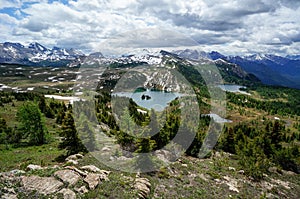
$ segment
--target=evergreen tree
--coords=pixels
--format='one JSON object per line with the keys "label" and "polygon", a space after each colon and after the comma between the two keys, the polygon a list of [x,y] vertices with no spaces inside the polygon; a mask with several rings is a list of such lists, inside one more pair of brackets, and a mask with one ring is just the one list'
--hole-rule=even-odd
{"label": "evergreen tree", "polygon": [[89,125],[87,120],[84,120],[82,125],[83,125],[79,130],[79,136],[82,141],[82,142],[86,147],[89,151],[95,151],[96,147],[95,136],[94,132],[92,131]]}
{"label": "evergreen tree", "polygon": [[65,116],[65,111],[63,108],[59,110],[56,117],[56,123],[58,124],[62,124],[63,120]]}
{"label": "evergreen tree", "polygon": [[141,153],[148,153],[152,151],[156,146],[156,142],[155,141],[150,139],[150,137],[146,137],[148,138],[138,138],[136,142],[137,142],[137,150],[134,152]]}
{"label": "evergreen tree", "polygon": [[151,109],[151,115],[150,113],[151,120],[149,125],[151,130],[150,129],[150,134],[151,136],[156,134],[159,133],[159,125],[157,120],[157,116],[155,110],[153,109]]}
{"label": "evergreen tree", "polygon": [[41,97],[38,105],[39,107],[39,108],[44,115],[48,118],[54,118],[54,114],[52,110],[47,104],[45,98],[46,97]]}
{"label": "evergreen tree", "polygon": [[17,119],[19,120],[20,124],[19,129],[21,133],[25,138],[29,137],[29,141],[33,144],[43,144],[46,142],[45,137],[47,130],[45,126],[45,121],[43,116],[40,110],[36,104],[32,102],[27,102],[22,106],[20,107],[17,113]]}
{"label": "evergreen tree", "polygon": [[282,132],[281,134],[282,127],[279,122],[279,121],[276,120],[273,126],[273,128],[270,136],[271,142],[276,148],[277,149],[279,149],[281,147],[280,143],[282,139]]}
{"label": "evergreen tree", "polygon": [[125,107],[122,115],[120,119],[120,126],[123,131],[129,135],[134,136],[137,132],[135,128],[135,124],[136,125],[132,117],[131,117],[129,109],[126,106],[126,109]]}
{"label": "evergreen tree", "polygon": [[7,141],[8,137],[7,132],[9,128],[7,126],[5,119],[0,117],[0,143],[4,143],[7,144],[8,140]]}
{"label": "evergreen tree", "polygon": [[221,149],[227,152],[231,153],[235,153],[235,147],[234,132],[232,128],[226,128],[224,132],[223,139],[221,139],[220,145]]}
{"label": "evergreen tree", "polygon": [[84,146],[78,136],[77,130],[76,130],[73,117],[71,113],[72,112],[67,112],[65,117],[62,123],[62,128],[61,137],[62,135],[64,137],[63,141],[59,144],[59,148],[62,149],[66,149],[67,151],[67,155],[70,155],[75,154],[79,152],[87,152],[86,148]]}

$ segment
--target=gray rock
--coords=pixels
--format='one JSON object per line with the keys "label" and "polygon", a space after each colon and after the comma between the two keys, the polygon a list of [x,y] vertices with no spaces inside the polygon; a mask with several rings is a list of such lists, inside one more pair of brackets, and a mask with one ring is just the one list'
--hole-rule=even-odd
{"label": "gray rock", "polygon": [[209,182],[209,177],[206,177],[208,176],[202,173],[198,176],[203,180],[207,182],[208,180]]}
{"label": "gray rock", "polygon": [[288,175],[297,175],[295,172],[291,171],[282,170],[282,173]]}
{"label": "gray rock", "polygon": [[44,169],[39,165],[30,164],[25,168],[28,170],[39,170]]}
{"label": "gray rock", "polygon": [[96,173],[101,171],[99,168],[93,165],[88,165],[81,167],[81,169],[87,171]]}
{"label": "gray rock", "polygon": [[231,178],[229,176],[225,176],[222,178],[226,180],[222,182],[226,184],[229,186],[229,190],[235,192],[239,193],[238,184],[238,180]]}
{"label": "gray rock", "polygon": [[138,192],[139,197],[142,198],[148,198],[149,195],[151,190],[151,185],[150,181],[146,178],[136,178],[135,181],[134,187]]}
{"label": "gray rock", "polygon": [[73,191],[69,189],[64,188],[57,193],[59,193],[63,194],[63,199],[76,199],[76,195]]}
{"label": "gray rock", "polygon": [[3,199],[17,199],[18,198],[17,195],[13,194],[5,194],[0,197]]}
{"label": "gray rock", "polygon": [[233,167],[228,167],[229,171],[235,171],[237,170]]}
{"label": "gray rock", "polygon": [[73,160],[75,160],[82,159],[84,156],[80,154],[73,154],[75,155],[71,155],[66,158],[66,161]]}
{"label": "gray rock", "polygon": [[167,163],[170,162],[174,161],[176,158],[171,152],[167,150],[161,150],[163,149],[155,151],[155,156],[162,161]]}
{"label": "gray rock", "polygon": [[273,167],[269,167],[268,170],[270,173],[280,173],[278,171],[280,170],[276,167],[274,165]]}
{"label": "gray rock", "polygon": [[26,172],[22,170],[15,169],[15,170],[10,171],[11,174],[16,175],[25,174]]}
{"label": "gray rock", "polygon": [[101,181],[109,181],[108,175],[111,173],[110,171],[102,170],[93,165],[89,165],[81,167],[81,169],[87,171],[97,173],[97,175]]}
{"label": "gray rock", "polygon": [[109,147],[103,147],[102,150],[103,152],[107,152],[111,151],[111,148]]}
{"label": "gray rock", "polygon": [[69,164],[78,165],[78,161],[76,160],[74,160],[70,159],[69,161],[68,159],[66,163]]}
{"label": "gray rock", "polygon": [[244,170],[239,170],[238,173],[240,174],[244,174],[245,173]]}
{"label": "gray rock", "polygon": [[83,186],[79,188],[74,188],[75,191],[81,194],[84,194],[88,192],[88,189],[84,186]]}
{"label": "gray rock", "polygon": [[80,175],[84,177],[88,176],[87,175],[87,172],[82,171],[73,166],[67,166],[64,168],[75,171],[76,172]]}
{"label": "gray rock", "polygon": [[49,194],[52,194],[58,192],[63,185],[63,183],[57,180],[53,177],[48,177],[30,176],[23,176],[21,182],[26,190],[31,190],[29,191],[36,190],[38,193],[47,195]]}
{"label": "gray rock", "polygon": [[89,173],[84,179],[84,182],[86,182],[91,190],[95,189],[97,187],[101,180],[100,178],[100,174]]}
{"label": "gray rock", "polygon": [[12,194],[16,194],[15,190],[13,188],[9,188],[5,187],[2,189],[7,193]]}
{"label": "gray rock", "polygon": [[71,170],[59,170],[54,173],[54,176],[58,177],[61,180],[65,183],[69,185],[70,186],[75,185],[79,180],[81,178],[80,175],[75,172]]}

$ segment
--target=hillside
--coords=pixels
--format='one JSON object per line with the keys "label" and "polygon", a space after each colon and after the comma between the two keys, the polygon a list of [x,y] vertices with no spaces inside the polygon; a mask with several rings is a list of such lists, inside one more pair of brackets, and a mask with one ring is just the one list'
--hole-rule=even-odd
{"label": "hillside", "polygon": [[[76,67],[45,67],[5,64],[1,65],[0,140],[0,197],[5,198],[62,198],[132,198],[133,196],[141,198],[218,198],[222,197],[235,198],[297,198],[300,194],[299,179],[300,167],[300,117],[299,90],[290,88],[263,85],[256,76],[248,73],[240,66],[221,59],[186,59],[173,53],[162,51],[154,55],[144,54],[115,58],[104,58],[100,53],[76,61]],[[155,97],[170,96],[165,106],[161,101],[158,105],[166,111],[146,109],[143,104],[155,101]],[[32,117],[44,127],[39,132],[44,135],[43,139],[36,139],[35,133],[29,130],[37,126],[29,118],[33,115],[40,115],[41,119]],[[226,115],[222,110],[224,105],[211,96],[221,96],[226,95]],[[227,86],[238,86],[237,91],[223,91],[219,84]],[[125,92],[134,92],[138,97],[129,100]],[[213,89],[207,86],[207,79],[215,80]],[[25,117],[26,110],[34,110],[38,114],[30,114]],[[217,113],[222,120],[217,119],[212,115]],[[143,94],[148,96],[149,100],[141,98]],[[31,124],[32,128],[26,128],[25,124]],[[53,186],[47,186],[50,181]],[[96,67],[100,63],[101,68]],[[83,155],[72,155],[79,153]]]}
{"label": "hillside", "polygon": [[[39,66],[66,67],[77,67],[83,64],[114,64],[114,67],[118,67],[118,65],[126,63],[137,64],[160,64],[163,57],[171,56],[177,59],[184,59],[192,61],[201,61],[214,62],[217,66],[225,65],[225,70],[228,65],[230,69],[233,66],[243,70],[250,75],[255,76],[263,83],[269,85],[275,85],[300,89],[299,77],[300,73],[300,61],[296,55],[288,55],[284,57],[270,54],[256,54],[244,56],[237,56],[223,55],[216,51],[208,52],[190,49],[165,51],[165,50],[151,52],[146,49],[140,50],[132,54],[126,53],[121,57],[107,56],[103,56],[101,52],[94,52],[87,55],[75,49],[67,49],[55,47],[49,49],[38,43],[32,43],[27,46],[17,43],[6,42],[0,44],[0,64],[12,64],[32,66],[38,67]],[[254,80],[253,77],[248,77]]]}

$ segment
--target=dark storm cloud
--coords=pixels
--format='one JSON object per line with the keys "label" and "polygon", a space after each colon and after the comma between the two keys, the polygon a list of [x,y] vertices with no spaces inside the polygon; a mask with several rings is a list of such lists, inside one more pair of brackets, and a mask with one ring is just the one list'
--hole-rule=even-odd
{"label": "dark storm cloud", "polygon": [[162,12],[164,13],[160,13],[160,18],[163,20],[172,20],[172,23],[177,26],[182,26],[182,27],[199,29],[206,30],[224,31],[226,30],[238,28],[242,25],[241,24],[240,22],[236,20],[228,21],[218,19],[208,18],[202,17],[195,14],[188,14],[188,13],[181,15],[183,14],[174,14],[167,12]]}
{"label": "dark storm cloud", "polygon": [[280,3],[281,4],[288,7],[292,9],[296,9],[300,7],[300,1],[298,0],[281,0],[279,1]]}

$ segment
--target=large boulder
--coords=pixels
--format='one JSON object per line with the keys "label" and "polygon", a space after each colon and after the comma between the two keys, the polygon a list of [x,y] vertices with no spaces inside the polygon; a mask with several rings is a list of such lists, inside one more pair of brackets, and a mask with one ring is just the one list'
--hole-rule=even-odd
{"label": "large boulder", "polygon": [[73,191],[69,189],[64,188],[57,193],[59,193],[63,195],[63,199],[76,199],[76,195]]}
{"label": "large boulder", "polygon": [[87,165],[82,167],[79,169],[85,170],[83,171],[88,172],[97,173],[97,174],[99,177],[101,181],[109,181],[108,175],[110,174],[110,171],[102,170],[97,167],[93,165]]}
{"label": "large boulder", "polygon": [[95,189],[101,181],[109,181],[109,180],[108,176],[110,172],[109,171],[101,170],[100,169],[99,173],[91,173],[87,174],[87,175],[84,179],[84,183],[85,181],[88,185],[90,190],[91,189]]}
{"label": "large boulder", "polygon": [[53,177],[48,177],[30,176],[23,176],[21,180],[21,182],[26,190],[32,191],[36,190],[38,193],[46,195],[50,194],[57,193],[63,185],[63,183]]}
{"label": "large boulder", "polygon": [[70,186],[72,186],[76,184],[80,179],[81,178],[80,175],[75,172],[71,170],[65,169],[67,170],[60,170],[55,172],[54,175],[55,176],[57,177],[65,183]]}
{"label": "large boulder", "polygon": [[90,173],[84,178],[84,182],[86,182],[91,190],[95,189],[101,181],[100,178],[100,174]]}
{"label": "large boulder", "polygon": [[73,170],[74,171],[84,177],[86,177],[87,173],[88,172],[80,171],[82,170],[75,168],[77,167],[71,166],[66,166],[65,169]]}

